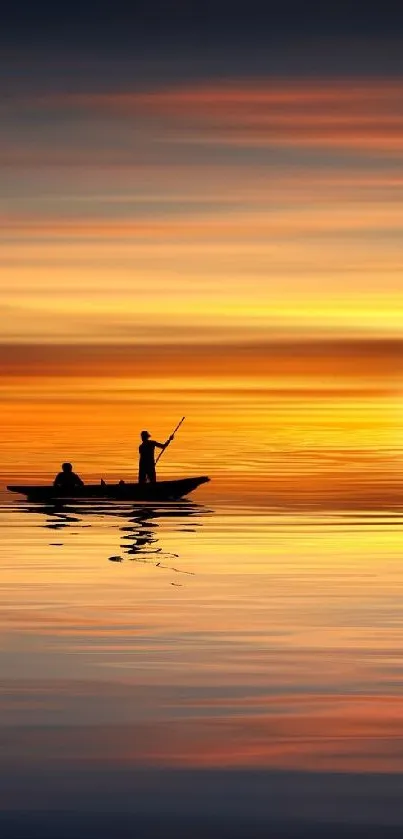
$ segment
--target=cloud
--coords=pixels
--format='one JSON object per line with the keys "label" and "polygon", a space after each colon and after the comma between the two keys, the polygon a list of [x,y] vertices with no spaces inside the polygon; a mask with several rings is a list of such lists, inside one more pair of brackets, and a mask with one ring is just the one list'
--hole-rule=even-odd
{"label": "cloud", "polygon": [[[358,153],[400,160],[402,152],[403,114],[401,107],[403,84],[401,80],[366,79],[317,81],[249,80],[157,87],[151,90],[69,93],[7,97],[2,104],[3,124],[0,159],[9,165],[83,165],[86,160],[90,166],[153,164],[169,160],[171,164],[195,161],[201,157],[195,146],[201,145],[205,156],[212,156],[212,145],[218,154],[221,145],[236,149],[261,148],[306,152],[310,149],[321,150],[330,158],[336,154]],[[182,148],[180,155],[174,147],[179,143]]]}
{"label": "cloud", "polygon": [[189,377],[194,379],[213,378],[261,378],[276,387],[284,380],[288,388],[294,379],[311,388],[315,381],[319,390],[346,388],[349,381],[356,387],[360,381],[363,388],[374,387],[386,390],[398,387],[403,371],[403,341],[387,339],[371,340],[292,339],[239,344],[236,340],[225,344],[225,331],[220,343],[211,342],[211,331],[206,330],[203,344],[189,338],[191,333],[175,330],[175,343],[148,343],[144,334],[138,343],[110,343],[78,344],[0,344],[0,358],[3,377],[54,376],[105,376],[122,377],[134,375],[145,378]]}
{"label": "cloud", "polygon": [[269,144],[286,144],[290,146],[333,148],[397,153],[400,157],[402,147],[403,115],[401,104],[403,92],[403,82],[399,80],[357,80],[353,82],[333,81],[320,82],[302,81],[297,83],[278,80],[262,82],[233,81],[227,84],[180,86],[146,92],[129,92],[68,94],[57,98],[43,100],[44,105],[86,113],[108,113],[117,117],[160,120],[166,131],[176,129],[183,144],[196,136],[200,142],[212,142],[244,145]]}

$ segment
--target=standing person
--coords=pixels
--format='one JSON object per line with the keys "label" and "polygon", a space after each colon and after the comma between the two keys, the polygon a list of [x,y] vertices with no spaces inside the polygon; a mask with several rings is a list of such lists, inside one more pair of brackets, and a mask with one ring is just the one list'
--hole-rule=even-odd
{"label": "standing person", "polygon": [[148,431],[142,431],[141,436],[142,442],[139,447],[139,452],[140,456],[139,463],[139,483],[143,484],[147,482],[147,480],[152,483],[156,483],[156,475],[154,453],[156,448],[165,449],[173,439],[173,435],[170,436],[167,441],[163,444],[151,439]]}

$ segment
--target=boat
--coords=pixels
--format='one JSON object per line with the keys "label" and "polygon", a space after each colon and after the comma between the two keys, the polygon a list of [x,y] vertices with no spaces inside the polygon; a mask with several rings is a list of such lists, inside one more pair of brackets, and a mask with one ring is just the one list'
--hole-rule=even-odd
{"label": "boat", "polygon": [[103,481],[99,484],[89,484],[64,492],[59,488],[47,485],[16,485],[6,486],[9,491],[25,495],[29,501],[48,501],[74,499],[91,499],[127,501],[175,501],[189,494],[202,484],[210,480],[206,475],[175,480],[159,481],[155,483],[144,483],[146,484],[120,482],[108,484]]}

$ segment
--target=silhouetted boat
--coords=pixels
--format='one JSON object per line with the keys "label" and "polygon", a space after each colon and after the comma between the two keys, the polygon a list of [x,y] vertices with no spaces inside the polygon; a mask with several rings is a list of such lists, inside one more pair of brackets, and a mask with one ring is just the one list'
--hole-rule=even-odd
{"label": "silhouetted boat", "polygon": [[210,480],[207,476],[197,477],[143,484],[121,482],[117,484],[88,484],[73,490],[63,492],[54,486],[36,485],[14,485],[6,487],[9,491],[22,494],[32,501],[46,501],[56,499],[100,499],[136,501],[168,501],[180,499],[196,489],[200,485]]}

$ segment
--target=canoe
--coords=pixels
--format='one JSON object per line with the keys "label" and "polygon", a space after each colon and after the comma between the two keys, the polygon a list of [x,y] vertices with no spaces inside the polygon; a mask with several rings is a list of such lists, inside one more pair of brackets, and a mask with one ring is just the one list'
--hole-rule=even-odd
{"label": "canoe", "polygon": [[172,501],[180,499],[196,489],[200,485],[209,481],[208,476],[197,477],[143,484],[121,482],[117,484],[89,484],[71,491],[62,491],[52,486],[40,485],[18,485],[6,486],[9,491],[24,495],[30,500],[40,502],[58,499],[100,499],[136,501]]}

